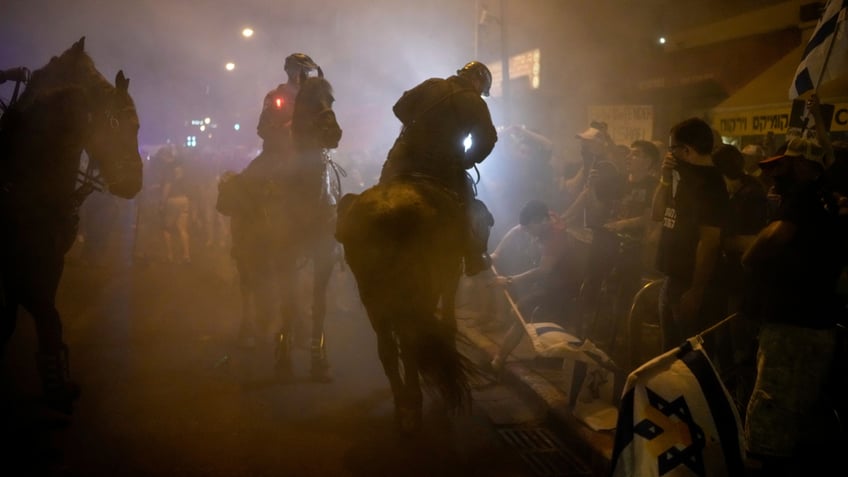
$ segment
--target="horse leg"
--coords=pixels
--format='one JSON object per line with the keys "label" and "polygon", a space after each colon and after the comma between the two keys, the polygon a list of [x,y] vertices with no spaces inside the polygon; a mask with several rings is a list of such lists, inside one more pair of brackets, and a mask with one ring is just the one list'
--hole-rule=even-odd
{"label": "horse leg", "polygon": [[321,382],[332,382],[325,344],[324,323],[326,315],[326,294],[334,265],[334,261],[330,251],[327,255],[315,256],[313,262],[313,284],[311,356],[311,375],[313,380]]}
{"label": "horse leg", "polygon": [[294,260],[281,260],[276,265],[276,274],[279,296],[279,311],[281,319],[281,324],[277,336],[275,355],[275,374],[279,380],[288,380],[292,375],[291,353],[293,346],[292,326],[295,312],[296,282],[296,277]]}
{"label": "horse leg", "polygon": [[400,373],[400,358],[397,338],[391,330],[386,321],[382,321],[380,317],[372,316],[371,320],[377,336],[378,351],[378,355],[384,370],[384,372],[388,379],[393,396],[395,411],[396,422],[401,428],[402,417],[402,409],[404,409],[405,396],[404,383]]}
{"label": "horse leg", "polygon": [[418,359],[415,355],[415,346],[413,346],[409,337],[403,336],[399,339],[401,344],[400,357],[403,367],[404,374],[401,398],[396,404],[396,416],[400,431],[404,434],[412,434],[421,429],[423,410],[423,394],[420,386]]}
{"label": "horse leg", "polygon": [[236,264],[239,286],[241,306],[241,314],[238,335],[238,341],[240,345],[250,349],[254,347],[257,334],[255,302],[254,284],[248,266],[243,259],[237,259]]}
{"label": "horse leg", "polygon": [[55,305],[55,297],[63,268],[61,257],[46,267],[32,267],[21,278],[23,284],[23,297],[20,304],[34,317],[39,346],[36,358],[47,406],[69,415],[72,411],[73,402],[80,396],[80,387],[70,379],[69,368],[69,350],[63,339],[63,329],[60,316]]}

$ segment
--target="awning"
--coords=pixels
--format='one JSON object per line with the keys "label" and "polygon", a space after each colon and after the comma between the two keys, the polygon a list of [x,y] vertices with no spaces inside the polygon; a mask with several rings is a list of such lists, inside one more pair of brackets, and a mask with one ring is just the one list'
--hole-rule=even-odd
{"label": "awning", "polygon": [[[735,92],[711,111],[711,123],[724,136],[743,136],[764,135],[770,132],[777,134],[785,134],[788,128],[791,103],[788,97],[788,91],[801,57],[804,46],[802,45],[794,49],[753,80]],[[848,77],[843,77],[821,85],[818,91],[822,103],[834,104],[835,108],[831,131],[848,131]]]}

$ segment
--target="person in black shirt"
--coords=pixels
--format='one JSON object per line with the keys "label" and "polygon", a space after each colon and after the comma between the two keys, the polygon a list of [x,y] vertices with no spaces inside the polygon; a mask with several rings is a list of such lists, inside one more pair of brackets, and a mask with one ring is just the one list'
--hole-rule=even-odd
{"label": "person in black shirt", "polygon": [[[471,276],[489,268],[487,249],[489,230],[494,221],[484,204],[475,198],[474,187],[466,170],[473,168],[490,154],[497,140],[497,134],[487,106],[481,96],[488,96],[492,81],[491,71],[481,62],[471,61],[447,79],[431,78],[404,93],[392,109],[404,126],[390,151],[381,173],[380,184],[401,177],[429,177],[456,193],[468,216],[469,224],[466,237],[465,274]],[[470,145],[466,146],[466,141],[470,137]]]}
{"label": "person in black shirt", "polygon": [[720,250],[722,228],[727,221],[728,197],[720,171],[714,166],[711,155],[713,148],[713,130],[706,122],[698,118],[689,118],[671,128],[668,152],[662,164],[660,181],[654,195],[651,218],[662,223],[657,259],[657,269],[666,276],[661,293],[659,307],[664,349],[671,349],[711,325],[714,317],[706,316],[703,307],[705,300],[710,300],[714,290],[714,273]]}

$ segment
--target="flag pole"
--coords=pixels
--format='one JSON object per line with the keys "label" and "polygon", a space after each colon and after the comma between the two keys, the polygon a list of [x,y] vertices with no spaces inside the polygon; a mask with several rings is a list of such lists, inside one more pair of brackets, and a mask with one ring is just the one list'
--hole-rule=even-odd
{"label": "flag pole", "polygon": [[[504,287],[503,293],[507,300],[512,310],[526,330],[527,323],[508,290]],[[493,263],[490,267],[492,272],[497,276],[499,275]]]}
{"label": "flag pole", "polygon": [[[827,51],[825,55],[824,61],[813,89],[813,94],[817,94],[818,87],[820,86],[821,82],[826,70],[839,28],[840,19],[837,19],[837,25],[835,26],[833,34],[831,36]],[[827,11],[827,7],[829,3],[834,0],[828,0],[828,1],[824,8],[822,15]]]}

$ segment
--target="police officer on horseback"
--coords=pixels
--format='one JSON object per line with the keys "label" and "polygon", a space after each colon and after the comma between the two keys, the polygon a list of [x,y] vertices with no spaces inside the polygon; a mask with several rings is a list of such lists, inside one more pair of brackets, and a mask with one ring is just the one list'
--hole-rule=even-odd
{"label": "police officer on horseback", "polygon": [[312,71],[317,71],[318,77],[323,77],[323,73],[320,67],[307,55],[303,53],[294,53],[285,58],[284,69],[287,75],[287,82],[279,84],[276,88],[267,93],[263,101],[263,106],[256,132],[263,140],[263,151],[272,152],[278,152],[284,150],[290,143],[290,130],[296,97],[302,83]]}
{"label": "police officer on horseback", "polygon": [[[465,240],[465,274],[471,276],[489,268],[487,249],[489,230],[494,220],[483,203],[475,198],[474,184],[466,171],[473,168],[490,154],[497,140],[497,134],[486,103],[481,96],[488,96],[492,82],[491,71],[482,63],[472,60],[447,79],[431,78],[404,93],[392,109],[404,125],[389,154],[381,173],[380,183],[384,183],[398,177],[427,177],[437,180],[456,194],[468,217],[468,225]],[[472,143],[466,147],[468,138]]]}

